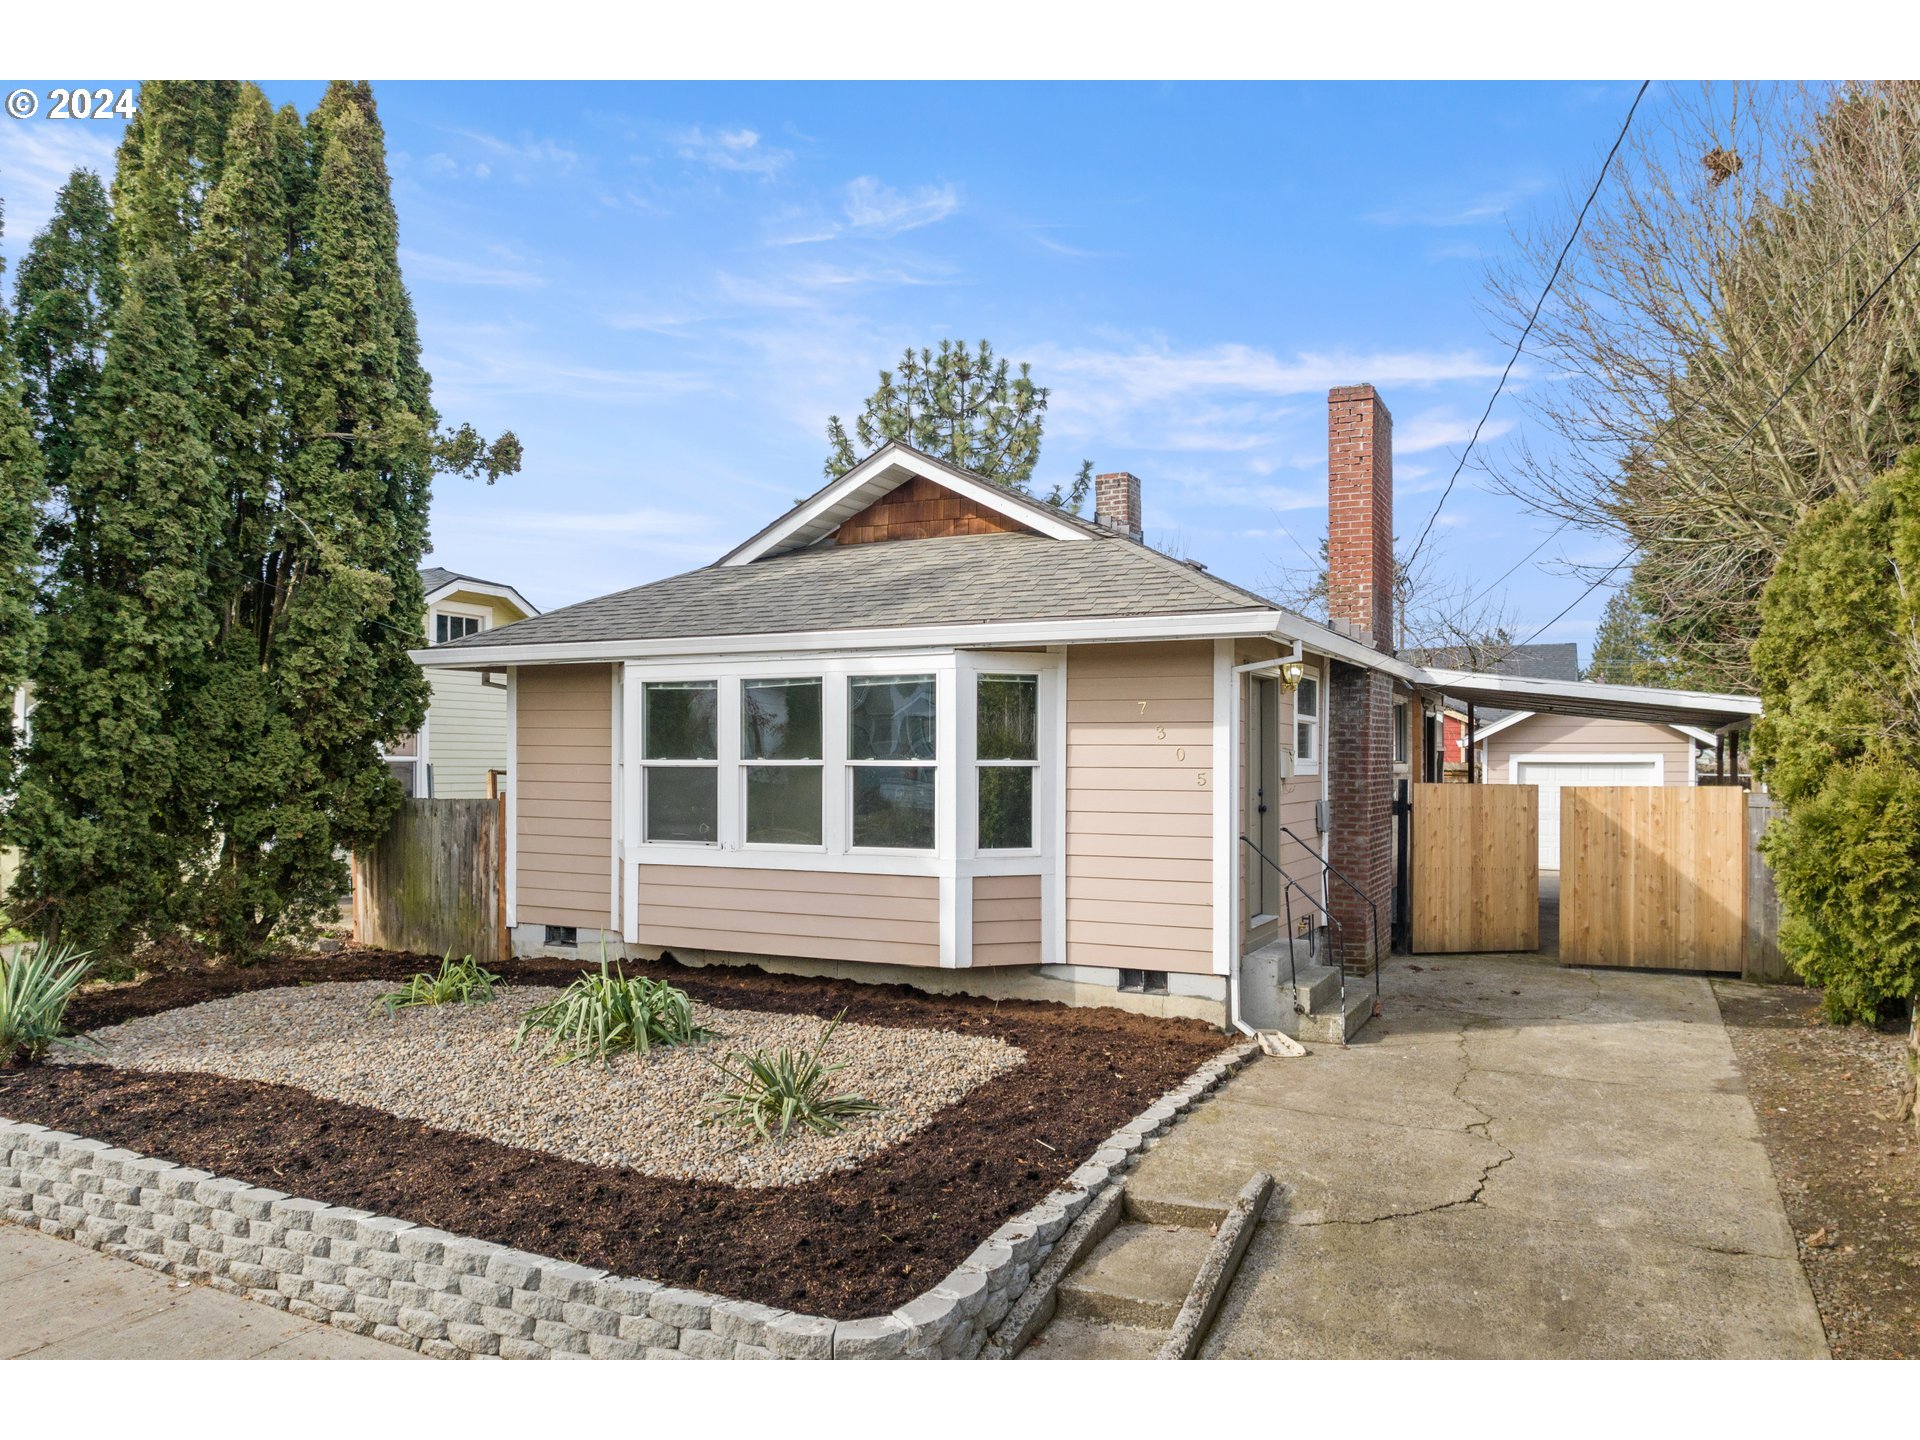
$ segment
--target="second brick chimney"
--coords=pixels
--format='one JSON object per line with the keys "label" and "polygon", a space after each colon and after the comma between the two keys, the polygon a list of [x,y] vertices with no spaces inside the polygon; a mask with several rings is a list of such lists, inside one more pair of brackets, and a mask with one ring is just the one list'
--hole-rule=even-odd
{"label": "second brick chimney", "polygon": [[1371,384],[1334,387],[1329,393],[1329,505],[1328,612],[1335,626],[1385,652],[1393,648],[1393,493],[1391,416]]}
{"label": "second brick chimney", "polygon": [[1127,472],[1114,472],[1095,476],[1095,521],[1139,541],[1143,538],[1141,483],[1137,477]]}

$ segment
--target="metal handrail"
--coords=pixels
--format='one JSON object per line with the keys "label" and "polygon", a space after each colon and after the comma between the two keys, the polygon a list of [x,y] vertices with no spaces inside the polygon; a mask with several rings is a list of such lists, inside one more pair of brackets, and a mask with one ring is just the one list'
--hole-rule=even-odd
{"label": "metal handrail", "polygon": [[[1383,961],[1380,948],[1381,938],[1377,903],[1371,895],[1353,882],[1322,856],[1318,850],[1283,823],[1276,827],[1280,833],[1295,841],[1322,867],[1323,877],[1331,876],[1364,901],[1369,908],[1374,952],[1373,985],[1377,1011],[1381,995],[1381,982],[1380,977]],[[1341,969],[1344,976],[1344,962]]]}
{"label": "metal handrail", "polygon": [[[1294,939],[1290,891],[1296,891],[1326,918],[1327,923],[1339,933],[1339,947],[1344,949],[1344,927],[1323,900],[1318,899],[1296,881],[1250,837],[1242,834],[1240,839],[1283,880],[1283,898],[1287,912],[1288,942],[1287,950],[1289,962],[1290,981],[1295,991],[1295,1005],[1298,1010],[1298,984],[1293,945]],[[1344,965],[1336,965],[1339,977],[1341,1005],[1344,1011],[1346,994]],[[1308,938],[1312,951],[1313,939],[1311,933]]]}

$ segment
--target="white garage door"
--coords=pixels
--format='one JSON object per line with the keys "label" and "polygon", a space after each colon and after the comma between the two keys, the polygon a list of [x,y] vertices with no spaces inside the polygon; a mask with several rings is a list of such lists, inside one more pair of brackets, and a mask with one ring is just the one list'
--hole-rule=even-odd
{"label": "white garage door", "polygon": [[1517,783],[1538,785],[1540,869],[1558,871],[1560,867],[1560,791],[1563,787],[1632,785],[1651,786],[1662,784],[1662,764],[1660,756],[1623,756],[1597,760],[1575,761],[1518,761],[1516,777]]}

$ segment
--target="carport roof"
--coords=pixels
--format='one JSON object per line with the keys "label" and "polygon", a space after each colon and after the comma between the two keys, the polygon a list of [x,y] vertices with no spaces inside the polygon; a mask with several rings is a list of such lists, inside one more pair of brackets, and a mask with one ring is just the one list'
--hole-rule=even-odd
{"label": "carport roof", "polygon": [[1450,697],[1505,709],[1593,717],[1636,720],[1719,729],[1745,726],[1762,713],[1758,697],[1483,673],[1429,667],[1427,677]]}

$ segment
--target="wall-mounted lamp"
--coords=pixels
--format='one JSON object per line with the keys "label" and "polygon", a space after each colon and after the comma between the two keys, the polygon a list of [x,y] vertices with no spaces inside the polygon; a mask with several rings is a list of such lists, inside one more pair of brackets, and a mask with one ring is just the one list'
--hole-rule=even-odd
{"label": "wall-mounted lamp", "polygon": [[1304,674],[1304,665],[1299,661],[1289,661],[1280,666],[1280,682],[1283,690],[1290,693],[1296,690]]}

